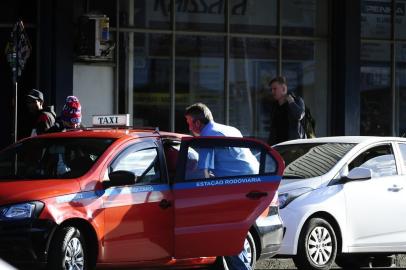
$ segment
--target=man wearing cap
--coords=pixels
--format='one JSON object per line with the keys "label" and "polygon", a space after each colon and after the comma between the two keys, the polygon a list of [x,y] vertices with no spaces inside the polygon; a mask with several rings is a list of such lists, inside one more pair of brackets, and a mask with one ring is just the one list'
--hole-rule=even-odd
{"label": "man wearing cap", "polygon": [[56,120],[54,126],[50,128],[47,132],[58,132],[65,131],[68,129],[73,129],[81,127],[81,105],[78,98],[75,96],[68,96],[63,107],[61,114]]}
{"label": "man wearing cap", "polygon": [[31,136],[39,135],[40,134],[45,133],[48,129],[54,125],[56,115],[53,106],[44,106],[44,100],[43,93],[36,89],[31,89],[26,96],[26,101],[27,107],[30,113],[34,115],[32,125]]}

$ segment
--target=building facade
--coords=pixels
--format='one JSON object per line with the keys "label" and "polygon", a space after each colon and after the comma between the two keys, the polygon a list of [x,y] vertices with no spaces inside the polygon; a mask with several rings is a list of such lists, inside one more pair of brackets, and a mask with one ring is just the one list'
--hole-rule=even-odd
{"label": "building facade", "polygon": [[[187,105],[197,102],[205,102],[212,110],[216,121],[238,127],[244,135],[264,139],[268,137],[270,95],[269,80],[279,74],[287,77],[289,90],[303,97],[316,121],[316,136],[345,135],[400,135],[406,132],[406,125],[402,121],[406,116],[405,65],[406,57],[404,33],[405,0],[130,0],[76,0],[72,1],[54,0],[3,0],[1,12],[5,14],[0,19],[0,46],[5,47],[13,24],[17,18],[23,18],[33,49],[18,83],[18,138],[26,136],[28,123],[22,97],[29,88],[40,88],[46,95],[46,103],[54,105],[59,112],[67,95],[76,94],[82,102],[84,125],[90,125],[91,116],[97,114],[130,113],[133,126],[156,126],[163,130],[188,132],[182,112]],[[10,69],[5,58],[0,63],[3,86],[2,96],[8,105],[1,108],[3,116],[8,116],[0,135],[3,147],[11,142],[13,130],[13,88]]]}

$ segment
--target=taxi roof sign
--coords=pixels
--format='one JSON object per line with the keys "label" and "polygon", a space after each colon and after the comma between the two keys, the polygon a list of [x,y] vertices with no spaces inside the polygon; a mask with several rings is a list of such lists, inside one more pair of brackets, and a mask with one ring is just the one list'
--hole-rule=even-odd
{"label": "taxi roof sign", "polygon": [[116,115],[94,115],[92,118],[92,126],[95,127],[129,127],[130,125],[130,115],[128,114],[118,114]]}

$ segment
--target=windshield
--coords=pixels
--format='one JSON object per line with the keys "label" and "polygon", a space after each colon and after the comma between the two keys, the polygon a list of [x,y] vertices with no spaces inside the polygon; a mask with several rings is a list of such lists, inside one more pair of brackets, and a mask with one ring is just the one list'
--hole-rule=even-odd
{"label": "windshield", "polygon": [[86,173],[114,140],[112,139],[88,138],[67,138],[45,139],[33,138],[17,144],[0,152],[0,179],[38,179],[61,178],[73,178],[78,177]]}
{"label": "windshield", "polygon": [[274,149],[280,153],[285,162],[285,167],[283,179],[296,178],[302,179],[320,176],[326,173],[333,168],[336,163],[351,149],[355,146],[355,144],[347,143],[304,143],[302,144],[295,144],[274,146]]}

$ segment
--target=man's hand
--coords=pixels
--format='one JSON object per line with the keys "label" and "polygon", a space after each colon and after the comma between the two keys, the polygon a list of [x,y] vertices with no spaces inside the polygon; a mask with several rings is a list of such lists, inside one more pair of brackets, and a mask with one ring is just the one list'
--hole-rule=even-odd
{"label": "man's hand", "polygon": [[293,99],[292,95],[288,94],[286,97],[287,102],[290,103],[294,102],[294,97]]}

